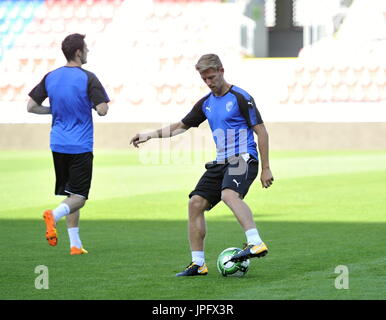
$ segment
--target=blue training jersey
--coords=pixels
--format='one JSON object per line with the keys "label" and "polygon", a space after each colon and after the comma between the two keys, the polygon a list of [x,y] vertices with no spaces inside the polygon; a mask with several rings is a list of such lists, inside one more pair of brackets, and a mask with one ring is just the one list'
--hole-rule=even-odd
{"label": "blue training jersey", "polygon": [[70,67],[64,66],[48,73],[42,80],[29,94],[32,99],[40,105],[48,96],[52,112],[52,121],[50,137],[50,147],[52,151],[61,153],[74,154],[89,152],[93,152],[93,130],[92,109],[101,103],[110,101],[105,90],[95,74],[79,67]]}
{"label": "blue training jersey", "polygon": [[184,124],[190,127],[198,127],[201,123],[207,119],[209,123],[216,146],[217,152],[216,161],[223,161],[231,157],[246,153],[258,160],[258,155],[257,148],[252,127],[263,122],[259,112],[252,97],[244,90],[236,86],[232,86],[223,96],[215,96],[212,92],[198,101],[190,112],[181,120]]}

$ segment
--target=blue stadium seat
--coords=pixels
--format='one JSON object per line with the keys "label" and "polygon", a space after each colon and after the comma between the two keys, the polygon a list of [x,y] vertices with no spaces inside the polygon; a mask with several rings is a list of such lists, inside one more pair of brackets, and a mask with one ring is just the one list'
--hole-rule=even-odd
{"label": "blue stadium seat", "polygon": [[11,49],[15,43],[18,36],[22,34],[26,27],[32,20],[34,16],[36,9],[44,3],[44,0],[22,0],[12,1],[7,0],[3,1],[0,1],[0,49],[1,47],[0,56],[0,61],[2,60],[6,51]]}

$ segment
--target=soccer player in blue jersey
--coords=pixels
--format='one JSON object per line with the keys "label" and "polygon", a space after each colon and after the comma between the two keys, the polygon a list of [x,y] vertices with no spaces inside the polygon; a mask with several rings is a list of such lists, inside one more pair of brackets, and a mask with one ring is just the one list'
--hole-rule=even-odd
{"label": "soccer player in blue jersey", "polygon": [[[66,216],[67,227],[70,240],[70,255],[76,255],[88,253],[83,247],[79,234],[79,225],[80,209],[85,205],[91,184],[93,159],[93,128],[92,109],[95,109],[99,116],[105,116],[108,111],[108,105],[109,99],[101,83],[95,75],[81,67],[87,60],[88,47],[84,40],[85,35],[77,34],[71,34],[62,41],[62,50],[67,61],[66,65],[46,74],[39,84],[29,93],[30,98],[27,107],[28,112],[39,114],[52,114],[52,121],[50,137],[50,147],[52,152],[56,178],[55,194],[67,196],[54,210],[46,210],[43,214],[46,226],[46,238],[50,246],[56,246],[58,239],[56,224],[60,218]],[[50,107],[41,105],[48,96]]]}
{"label": "soccer player in blue jersey", "polygon": [[197,102],[193,108],[182,120],[167,127],[151,132],[135,135],[130,142],[136,147],[152,138],[166,138],[182,133],[192,127],[198,127],[203,121],[208,120],[216,144],[217,154],[216,160],[205,165],[206,170],[193,191],[189,194],[189,239],[192,256],[192,262],[181,272],[176,276],[188,276],[205,275],[209,272],[205,263],[204,248],[204,241],[206,233],[206,226],[204,212],[214,207],[218,202],[222,201],[230,208],[245,232],[247,242],[242,251],[231,258],[232,262],[241,261],[254,257],[264,257],[268,252],[268,248],[261,238],[255,224],[251,210],[243,200],[258,173],[258,155],[257,146],[254,139],[254,132],[257,136],[261,167],[261,174],[260,178],[262,187],[267,188],[271,186],[274,180],[270,169],[269,159],[268,134],[259,112],[252,97],[244,90],[234,85],[227,83],[224,78],[224,68],[218,56],[214,54],[209,54],[201,57],[196,65],[196,69],[205,83],[210,88],[211,92]]}

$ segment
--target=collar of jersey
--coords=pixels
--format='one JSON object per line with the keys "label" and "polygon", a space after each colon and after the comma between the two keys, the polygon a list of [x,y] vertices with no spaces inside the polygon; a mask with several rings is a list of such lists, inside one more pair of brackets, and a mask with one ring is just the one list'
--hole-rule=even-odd
{"label": "collar of jersey", "polygon": [[233,86],[232,84],[227,91],[222,95],[221,96],[217,96],[212,93],[212,94],[215,98],[219,98],[223,97],[230,92]]}

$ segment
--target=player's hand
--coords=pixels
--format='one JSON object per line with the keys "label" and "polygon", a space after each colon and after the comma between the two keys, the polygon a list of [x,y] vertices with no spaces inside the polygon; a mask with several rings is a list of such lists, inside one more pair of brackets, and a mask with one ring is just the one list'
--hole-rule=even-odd
{"label": "player's hand", "polygon": [[137,148],[140,146],[138,145],[147,141],[151,138],[151,136],[146,134],[137,134],[131,139],[130,144],[134,144],[132,145]]}
{"label": "player's hand", "polygon": [[262,169],[261,178],[260,176],[261,183],[263,188],[267,188],[270,187],[273,183],[274,179],[272,175],[271,170],[268,168],[264,169]]}

